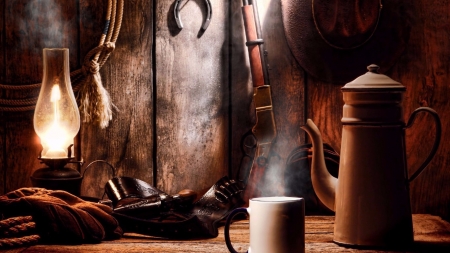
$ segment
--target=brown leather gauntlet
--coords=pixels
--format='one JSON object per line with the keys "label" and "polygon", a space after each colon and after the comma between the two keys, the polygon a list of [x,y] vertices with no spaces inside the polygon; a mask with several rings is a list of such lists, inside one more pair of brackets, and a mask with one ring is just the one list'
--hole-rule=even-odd
{"label": "brown leather gauntlet", "polygon": [[36,223],[36,228],[43,241],[48,243],[65,244],[91,243],[109,239],[116,239],[121,237],[123,233],[116,219],[111,215],[112,211],[110,207],[102,204],[87,202],[67,192],[58,190],[49,190],[41,188],[23,188],[10,192],[0,197],[0,214],[5,218],[19,216],[26,216],[30,215]]}

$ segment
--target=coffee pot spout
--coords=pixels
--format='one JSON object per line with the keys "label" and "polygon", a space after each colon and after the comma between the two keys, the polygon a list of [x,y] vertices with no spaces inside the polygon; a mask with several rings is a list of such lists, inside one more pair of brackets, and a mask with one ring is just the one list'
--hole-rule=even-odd
{"label": "coffee pot spout", "polygon": [[306,125],[301,126],[301,129],[305,130],[309,136],[312,142],[312,157],[311,174],[312,184],[315,192],[318,197],[325,206],[331,210],[335,212],[335,195],[338,179],[332,176],[329,172],[326,167],[322,139],[320,131],[311,119],[307,119]]}

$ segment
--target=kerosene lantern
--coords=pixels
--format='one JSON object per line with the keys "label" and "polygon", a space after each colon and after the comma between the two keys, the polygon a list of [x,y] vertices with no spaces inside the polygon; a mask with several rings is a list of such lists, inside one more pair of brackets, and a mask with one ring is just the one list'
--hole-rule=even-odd
{"label": "kerosene lantern", "polygon": [[42,149],[38,159],[48,167],[38,169],[31,176],[33,186],[56,190],[64,190],[76,195],[80,195],[80,188],[82,178],[79,171],[65,166],[69,163],[76,163],[73,150],[74,137],[76,136],[80,128],[80,115],[72,88],[70,79],[69,60],[69,50],[66,48],[45,48],[43,51],[43,79],[34,115],[34,127],[36,134],[40,137]]}

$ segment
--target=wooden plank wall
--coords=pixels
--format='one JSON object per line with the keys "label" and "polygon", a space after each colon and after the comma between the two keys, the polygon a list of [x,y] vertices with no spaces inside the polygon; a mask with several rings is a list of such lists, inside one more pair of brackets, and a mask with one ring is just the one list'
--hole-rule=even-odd
{"label": "wooden plank wall", "polygon": [[[78,142],[84,161],[89,162],[98,159],[104,159],[116,167],[119,175],[138,177],[172,194],[187,187],[202,193],[223,175],[235,175],[241,158],[240,141],[243,134],[249,130],[254,122],[251,100],[252,94],[244,36],[240,1],[212,1],[213,9],[212,23],[204,33],[199,32],[206,12],[203,0],[183,1],[181,16],[184,26],[182,30],[177,29],[173,15],[174,1],[126,0],[123,26],[115,50],[101,72],[104,84],[118,109],[110,126],[103,130],[87,125],[82,126]],[[448,97],[450,64],[449,60],[450,2],[419,0],[408,3],[411,10],[411,33],[408,45],[398,62],[386,74],[408,86],[404,102],[405,121],[414,109],[420,106],[432,106],[441,116],[443,131],[441,146],[429,167],[411,185],[413,212],[436,214],[450,220],[449,157],[448,131],[450,107]],[[270,66],[270,79],[278,137],[274,149],[280,158],[272,177],[280,195],[284,162],[293,148],[307,141],[299,126],[308,118],[312,118],[322,131],[323,139],[339,151],[341,134],[342,101],[341,86],[316,80],[304,71],[291,55],[283,33],[279,0],[259,0],[260,17]],[[37,33],[50,20],[43,18],[35,21],[24,15],[28,0],[7,0],[0,3],[0,13],[6,15],[0,21],[0,83],[19,84],[39,82],[41,77],[41,48],[47,45]],[[30,184],[29,175],[39,166],[36,158],[39,147],[32,125],[32,113],[10,113],[2,112],[0,127],[0,194]],[[96,45],[102,29],[106,2],[93,0],[63,1],[52,0],[55,5],[61,6],[62,20],[68,24],[61,28],[65,35],[61,45],[71,49],[71,70],[79,68],[85,54]],[[408,160],[411,173],[428,151],[433,134],[433,125],[428,117],[420,117],[415,126],[407,130]],[[104,165],[96,165],[86,173],[82,195],[102,196],[104,184],[111,176]],[[27,97],[31,94],[10,94],[0,90],[0,98],[11,96]],[[32,1],[36,5],[45,6],[50,0]],[[21,29],[17,24],[21,19],[29,28]]]}
{"label": "wooden plank wall", "polygon": [[[6,115],[2,112],[0,112],[0,146],[1,150],[0,157],[0,166],[1,170],[0,177],[0,191],[2,194],[5,188],[6,171],[5,166],[6,168],[6,148],[5,146],[6,142],[5,138],[7,137],[5,132],[6,128]],[[0,64],[5,65],[5,57],[4,53],[6,48],[5,33],[4,19],[0,19]],[[5,83],[5,72],[6,68],[2,67],[0,69],[0,83]],[[5,3],[4,1],[0,3],[0,13],[5,13]],[[0,98],[5,98],[4,92],[0,89]]]}
{"label": "wooden plank wall", "polygon": [[[446,219],[450,219],[450,187],[448,183],[450,179],[450,146],[448,141],[450,137],[449,127],[450,123],[450,103],[449,99],[450,93],[450,16],[450,2],[432,1],[415,1],[411,9],[411,35],[408,47],[392,70],[390,75],[401,82],[407,87],[406,98],[404,103],[405,109],[405,118],[409,117],[412,111],[420,106],[428,106],[434,108],[438,113],[442,122],[442,129],[441,145],[435,157],[427,168],[416,180],[411,183],[411,194],[413,210],[418,213],[433,213],[444,215]],[[431,117],[424,116],[412,128],[407,130],[407,152],[410,174],[414,171],[424,159],[430,149],[434,135],[434,128]]]}
{"label": "wooden plank wall", "polygon": [[203,33],[200,28],[206,17],[207,8],[203,1],[183,1],[181,5],[180,18],[183,24],[183,30],[177,27],[173,14],[175,1],[156,1],[155,34],[156,87],[155,91],[156,107],[156,186],[169,192],[174,193],[186,188],[192,188],[194,180],[196,191],[204,191],[220,178],[228,174],[229,130],[229,108],[228,104],[229,84],[229,60],[230,56],[228,36],[229,30],[228,1],[211,1],[213,9],[212,19],[208,29]]}
{"label": "wooden plank wall", "polygon": [[[81,130],[81,151],[83,159],[88,163],[98,159],[107,161],[117,169],[117,175],[135,177],[150,183],[153,181],[153,100],[152,61],[153,29],[153,6],[151,1],[124,1],[124,15],[120,35],[116,43],[116,48],[101,71],[104,86],[109,91],[112,101],[118,109],[113,116],[113,120],[108,128],[101,130],[92,125],[84,124]],[[103,26],[107,4],[107,1],[81,0],[80,5],[80,54],[84,55],[98,44]],[[86,172],[82,187],[82,195],[101,197],[104,191],[103,186],[113,176],[107,165],[98,162]]]}

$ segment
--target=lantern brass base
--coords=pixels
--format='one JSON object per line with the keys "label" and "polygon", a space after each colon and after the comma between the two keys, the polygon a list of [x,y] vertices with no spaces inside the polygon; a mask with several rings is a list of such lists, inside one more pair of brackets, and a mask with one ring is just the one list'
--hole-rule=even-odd
{"label": "lantern brass base", "polygon": [[[49,162],[50,159],[41,159],[50,167],[41,168],[37,170],[32,174],[31,179],[33,187],[37,187],[44,188],[52,190],[63,190],[77,196],[80,196],[82,177],[78,171],[70,168],[64,167],[67,162],[61,161],[55,161]],[[61,166],[50,166],[54,164],[63,165]]]}

